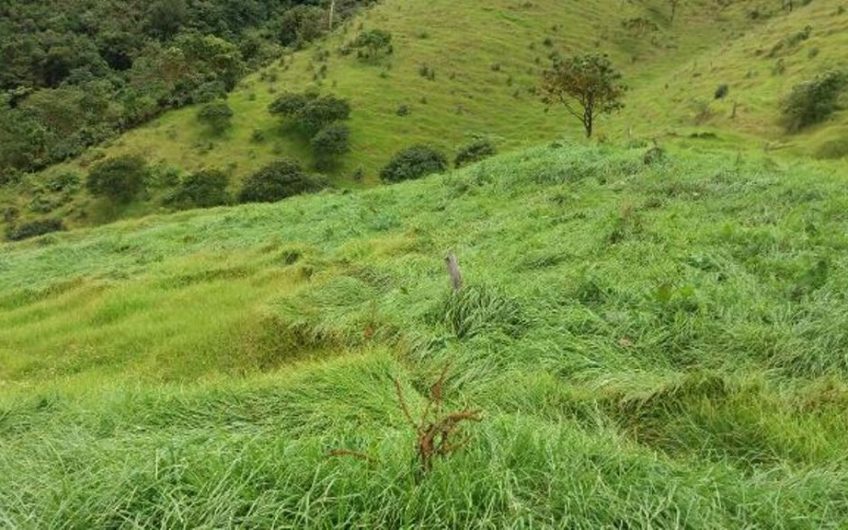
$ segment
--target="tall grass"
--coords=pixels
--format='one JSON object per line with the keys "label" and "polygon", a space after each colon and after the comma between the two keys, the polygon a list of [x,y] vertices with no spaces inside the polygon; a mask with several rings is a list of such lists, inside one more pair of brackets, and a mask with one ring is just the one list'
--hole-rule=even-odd
{"label": "tall grass", "polygon": [[[641,149],[546,147],[492,159],[449,175],[358,193],[325,193],[278,203],[155,217],[1,246],[0,272],[0,526],[28,528],[397,528],[402,527],[517,528],[842,528],[848,520],[848,348],[843,287],[848,278],[845,176],[828,166],[793,165],[706,155],[672,154],[665,163],[645,166]],[[416,481],[415,439],[399,406],[393,382],[397,378],[412,411],[424,410],[429,386],[449,361],[446,410],[482,410],[484,420],[468,427],[470,442]],[[460,256],[467,288],[452,295],[442,256],[450,248]],[[327,457],[338,448],[361,452],[374,460]]]}

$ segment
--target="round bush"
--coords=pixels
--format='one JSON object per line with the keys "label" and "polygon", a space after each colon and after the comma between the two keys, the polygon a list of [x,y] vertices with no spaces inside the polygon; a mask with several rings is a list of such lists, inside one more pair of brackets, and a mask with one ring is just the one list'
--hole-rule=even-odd
{"label": "round bush", "polygon": [[106,160],[94,166],[89,174],[86,184],[87,188],[92,195],[106,197],[117,202],[129,202],[143,189],[149,170],[146,162],[143,158],[138,156],[126,155]]}
{"label": "round bush", "polygon": [[419,178],[431,174],[444,172],[448,167],[447,159],[442,153],[428,146],[419,145],[408,148],[397,153],[389,163],[381,172],[381,179],[385,182],[399,182]]}
{"label": "round bush", "polygon": [[231,121],[234,115],[233,111],[225,101],[214,101],[201,107],[197,116],[200,121],[206,125],[213,134],[220,135],[230,127]]}
{"label": "round bush", "polygon": [[316,192],[325,187],[326,183],[322,178],[306,174],[296,162],[284,159],[275,162],[261,169],[247,178],[239,194],[239,202],[243,203],[258,202],[275,202],[299,194]]}
{"label": "round bush", "polygon": [[182,182],[173,199],[174,203],[181,207],[212,207],[227,204],[230,199],[227,189],[229,180],[226,174],[218,170],[205,170],[188,175]]}
{"label": "round bush", "polygon": [[455,161],[455,167],[459,168],[479,161],[497,154],[496,148],[491,141],[484,139],[478,139],[462,148],[457,155]]}
{"label": "round bush", "polygon": [[58,219],[42,219],[23,224],[17,227],[10,227],[7,231],[7,239],[11,241],[19,241],[43,235],[50,233],[64,230],[65,228],[62,221]]}

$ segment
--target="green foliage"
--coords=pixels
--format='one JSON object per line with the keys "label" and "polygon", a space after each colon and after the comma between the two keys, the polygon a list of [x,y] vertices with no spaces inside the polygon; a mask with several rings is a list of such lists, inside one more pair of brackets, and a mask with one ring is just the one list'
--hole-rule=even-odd
{"label": "green foliage", "polygon": [[382,170],[380,174],[382,181],[389,183],[393,183],[420,178],[430,174],[444,172],[448,167],[447,159],[441,152],[431,147],[423,145],[419,145],[400,150]]}
{"label": "green foliage", "polygon": [[197,115],[198,119],[208,127],[213,134],[219,135],[226,131],[230,126],[234,113],[226,101],[220,100],[202,106],[199,110]]}
{"label": "green foliage", "polygon": [[563,105],[569,114],[582,122],[587,138],[592,136],[595,122],[598,116],[620,110],[624,105],[622,100],[627,88],[621,81],[622,76],[614,67],[606,55],[590,54],[564,59],[554,58],[552,67],[543,73],[542,82],[543,102],[548,105]]}
{"label": "green foliage", "polygon": [[843,72],[832,71],[818,76],[814,79],[795,86],[782,105],[784,124],[788,132],[797,132],[805,128],[822,122],[838,109],[839,95],[848,87],[848,75]]}
{"label": "green foliage", "polygon": [[124,203],[128,202],[135,198],[142,189],[149,174],[149,170],[145,159],[139,156],[125,155],[100,162],[91,169],[86,182],[86,186],[91,195],[106,197],[115,202]]}
{"label": "green foliage", "polygon": [[484,286],[468,286],[458,291],[451,292],[445,296],[440,305],[433,314],[433,321],[443,323],[458,339],[464,339],[487,333],[500,332],[513,337],[519,336],[529,325],[519,303],[495,288]]}
{"label": "green foliage", "polygon": [[297,93],[288,92],[278,97],[269,107],[270,114],[279,115],[291,121],[294,126],[309,136],[313,136],[325,127],[335,122],[344,121],[350,117],[351,107],[347,100],[330,95],[322,96],[315,92]]}
{"label": "green foliage", "polygon": [[329,166],[338,157],[350,151],[350,131],[348,126],[342,123],[334,123],[325,127],[314,136],[310,142],[314,155],[320,166],[325,167]]}
{"label": "green foliage", "polygon": [[386,55],[390,55],[393,51],[392,42],[392,33],[381,29],[374,29],[362,32],[357,37],[350,45],[351,48],[357,51],[357,56],[363,60],[373,60]]}
{"label": "green foliage", "polygon": [[478,138],[460,149],[455,159],[454,165],[458,168],[477,162],[497,154],[497,150],[493,142],[484,138]]}
{"label": "green foliage", "polygon": [[[0,174],[35,171],[74,156],[124,130],[146,122],[166,110],[191,104],[215,101],[233,89],[245,72],[278,56],[280,48],[277,30],[302,43],[324,32],[326,24],[324,8],[265,0],[216,0],[192,1],[184,0],[70,1],[33,0],[0,7],[0,107]],[[337,18],[348,17],[356,6],[371,0],[340,0]]]}
{"label": "green foliage", "polygon": [[293,196],[306,193],[311,193],[319,191],[327,185],[321,177],[306,174],[298,163],[288,160],[279,160],[261,169],[247,178],[244,183],[238,198],[240,203],[261,202],[275,202]]}
{"label": "green foliage", "polygon": [[[798,161],[790,169],[756,157],[674,150],[674,164],[642,165],[643,149],[565,145],[502,155],[478,171],[461,171],[452,176],[265,205],[163,215],[0,249],[0,463],[0,518],[10,528],[118,528],[261,528],[841,528],[848,512],[846,446],[848,308],[841,302],[846,281],[845,176],[830,165]],[[480,410],[481,422],[448,443],[453,452],[415,479],[420,465],[410,453],[430,440],[405,424],[446,425],[440,419],[462,410]],[[458,254],[467,288],[450,294],[441,256],[448,248]],[[611,220],[641,218],[640,239],[608,244]],[[456,195],[450,184],[462,181],[470,192]]]}
{"label": "green foliage", "polygon": [[32,238],[51,233],[64,230],[64,226],[61,220],[57,219],[42,219],[25,223],[18,226],[10,226],[6,234],[7,239],[11,241],[19,241]]}
{"label": "green foliage", "polygon": [[217,170],[203,170],[189,175],[182,180],[171,200],[172,203],[182,208],[198,207],[205,208],[223,205],[230,203],[230,197],[227,191],[229,179],[225,172]]}
{"label": "green foliage", "polygon": [[301,47],[323,35],[328,27],[326,10],[316,6],[298,5],[283,13],[277,26],[279,42],[286,46]]}

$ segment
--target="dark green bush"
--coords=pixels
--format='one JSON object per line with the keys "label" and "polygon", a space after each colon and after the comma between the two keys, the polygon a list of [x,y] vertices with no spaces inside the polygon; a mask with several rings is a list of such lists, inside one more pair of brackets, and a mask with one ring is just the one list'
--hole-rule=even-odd
{"label": "dark green bush", "polygon": [[284,159],[275,162],[261,169],[247,178],[239,194],[238,198],[240,203],[261,202],[275,202],[299,194],[317,192],[328,185],[321,177],[306,174],[296,162]]}
{"label": "dark green bush", "polygon": [[116,202],[129,202],[143,189],[146,179],[149,174],[149,169],[146,162],[141,156],[124,155],[101,162],[95,165],[89,174],[86,185],[92,195],[106,197]]}
{"label": "dark green bush", "polygon": [[347,125],[340,123],[334,123],[324,128],[313,137],[311,141],[313,152],[320,167],[327,167],[331,165],[335,158],[350,151],[350,131]]}
{"label": "dark green bush", "polygon": [[203,170],[187,176],[182,182],[170,202],[181,208],[198,207],[202,208],[223,205],[229,203],[230,199],[227,189],[229,179],[224,172],[217,170]]}
{"label": "dark green bush", "polygon": [[726,84],[720,84],[716,89],[714,96],[715,99],[724,99],[729,93],[729,86]]}
{"label": "dark green bush", "polygon": [[392,34],[387,31],[379,29],[364,31],[350,44],[350,48],[357,50],[357,57],[363,60],[370,60],[375,59],[383,55],[389,55],[393,52],[392,41]]}
{"label": "dark green bush", "polygon": [[381,179],[385,182],[399,182],[419,178],[434,173],[444,172],[448,167],[447,159],[442,153],[428,146],[418,145],[403,150],[397,153],[381,172]]}
{"label": "dark green bush", "polygon": [[230,127],[232,118],[235,114],[226,101],[220,100],[203,105],[199,110],[197,116],[200,121],[209,128],[212,133],[217,135],[221,134]]}
{"label": "dark green bush", "polygon": [[16,227],[10,227],[7,231],[7,239],[11,241],[19,241],[43,235],[50,233],[64,230],[64,226],[61,220],[57,219],[42,219],[23,224]]}
{"label": "dark green bush", "polygon": [[349,101],[330,95],[321,96],[313,92],[301,93],[287,93],[282,95],[269,106],[269,111],[273,114],[282,116],[291,120],[295,126],[310,136],[314,136],[323,128],[335,122],[348,120],[351,110]]}
{"label": "dark green bush", "polygon": [[479,161],[497,154],[497,150],[494,144],[490,141],[484,138],[480,138],[461,148],[455,159],[455,167],[459,168]]}
{"label": "dark green bush", "polygon": [[788,132],[796,132],[809,126],[822,122],[838,109],[838,99],[848,84],[848,75],[843,72],[829,72],[819,76],[814,79],[795,86],[789,95],[784,101],[782,107],[783,121]]}

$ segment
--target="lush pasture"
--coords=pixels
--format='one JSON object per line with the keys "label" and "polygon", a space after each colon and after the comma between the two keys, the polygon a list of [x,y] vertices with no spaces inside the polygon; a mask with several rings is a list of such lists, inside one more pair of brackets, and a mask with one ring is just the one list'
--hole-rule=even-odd
{"label": "lush pasture", "polygon": [[[188,212],[2,245],[0,269],[0,526],[31,528],[414,527],[537,527],[840,528],[848,524],[848,306],[846,302],[848,226],[845,172],[836,166],[788,165],[758,158],[676,154],[646,166],[642,150],[554,146],[503,156],[449,175],[361,192],[331,192],[270,205]],[[392,380],[396,377],[413,412],[424,408],[427,389],[447,362],[451,365],[445,391],[449,407],[481,409],[484,421],[469,426],[469,444],[420,478],[413,451],[414,433],[407,427]],[[458,254],[467,286],[452,296],[442,259],[450,249]],[[326,456],[338,448],[361,452],[374,460]]]}

